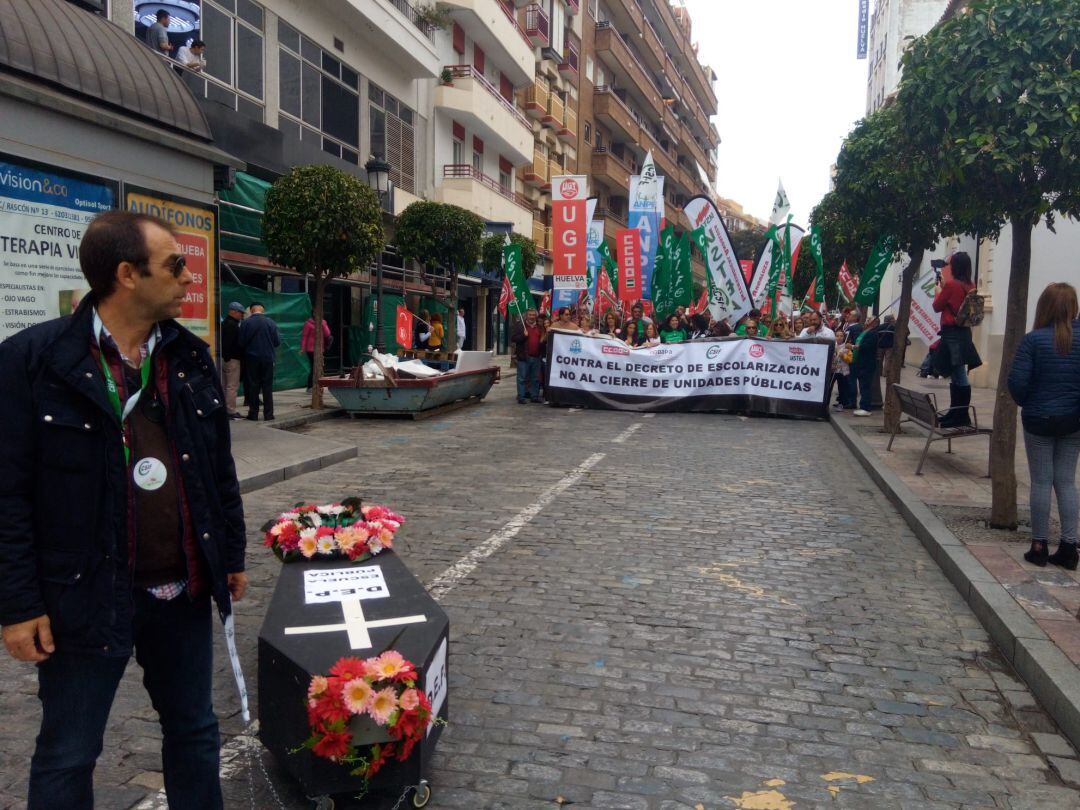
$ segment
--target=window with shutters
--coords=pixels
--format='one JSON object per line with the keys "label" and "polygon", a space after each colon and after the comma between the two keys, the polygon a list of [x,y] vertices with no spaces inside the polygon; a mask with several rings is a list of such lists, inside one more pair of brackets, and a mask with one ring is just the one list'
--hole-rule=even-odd
{"label": "window with shutters", "polygon": [[415,194],[416,161],[415,156],[415,112],[373,82],[369,82],[369,110],[371,153],[382,154],[384,160],[390,164],[390,178],[396,187]]}

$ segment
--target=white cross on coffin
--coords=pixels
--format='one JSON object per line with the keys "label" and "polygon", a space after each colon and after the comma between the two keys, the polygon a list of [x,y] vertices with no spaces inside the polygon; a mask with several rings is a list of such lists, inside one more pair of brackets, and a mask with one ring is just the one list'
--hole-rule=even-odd
{"label": "white cross on coffin", "polygon": [[409,624],[422,623],[428,621],[424,615],[414,615],[394,618],[366,621],[362,608],[362,602],[358,599],[341,601],[344,619],[344,623],[296,627],[286,627],[284,631],[285,635],[297,635],[342,631],[347,632],[350,648],[355,650],[372,648],[369,629]]}

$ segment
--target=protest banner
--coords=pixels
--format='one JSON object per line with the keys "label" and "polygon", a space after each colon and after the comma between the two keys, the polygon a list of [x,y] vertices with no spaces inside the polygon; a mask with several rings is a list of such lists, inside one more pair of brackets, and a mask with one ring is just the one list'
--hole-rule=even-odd
{"label": "protest banner", "polygon": [[648,151],[641,167],[641,173],[630,177],[628,212],[629,227],[638,229],[640,233],[640,298],[652,300],[652,279],[655,269],[661,218],[663,214],[665,177],[657,175],[651,151]]}
{"label": "protest banner", "polygon": [[688,201],[684,209],[692,228],[692,238],[706,260],[708,286],[710,299],[709,310],[716,320],[728,319],[732,325],[741,317],[749,312],[753,305],[738,259],[723,221],[713,201],[706,196],[700,195]]}
{"label": "protest banner", "polygon": [[587,177],[560,175],[552,178],[552,223],[553,288],[557,290],[581,290],[587,287],[586,259],[587,199],[586,187]]}
{"label": "protest banner", "polygon": [[616,240],[618,255],[618,294],[627,312],[633,303],[641,299],[640,263],[641,259],[641,250],[640,233],[637,228],[617,229]]}
{"label": "protest banner", "polygon": [[834,346],[832,341],[795,340],[789,341],[731,338],[692,341],[649,348],[632,349],[617,340],[556,331],[549,334],[546,394],[551,404],[640,411],[717,411],[734,410],[807,417],[826,417]]}

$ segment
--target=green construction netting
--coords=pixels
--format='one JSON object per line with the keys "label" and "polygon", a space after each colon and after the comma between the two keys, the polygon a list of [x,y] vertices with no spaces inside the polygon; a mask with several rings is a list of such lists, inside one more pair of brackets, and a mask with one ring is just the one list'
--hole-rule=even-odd
{"label": "green construction netting", "polygon": [[[374,346],[376,341],[375,329],[369,330],[368,325],[374,322],[373,313],[375,297],[369,295],[363,303],[362,324],[348,327],[347,336],[350,362],[354,365],[365,361],[368,357],[368,346]],[[383,311],[382,315],[383,333],[387,353],[396,354],[401,347],[396,338],[396,318],[397,306],[403,304],[403,297],[383,293]]]}
{"label": "green construction netting", "polygon": [[254,301],[260,301],[266,308],[266,312],[278,325],[282,343],[278,350],[275,366],[274,390],[284,390],[304,387],[310,370],[310,364],[300,347],[303,324],[313,314],[309,296],[304,293],[276,293],[233,283],[222,282],[220,286],[220,312],[227,312],[228,304],[235,301],[247,307]]}
{"label": "green construction netting", "polygon": [[[221,203],[219,208],[220,228],[220,250],[234,251],[267,257],[267,251],[262,239],[262,213],[265,209],[265,196],[271,184],[246,173],[238,172],[234,186],[230,189],[222,190],[219,195]],[[256,209],[251,211],[245,209]]]}

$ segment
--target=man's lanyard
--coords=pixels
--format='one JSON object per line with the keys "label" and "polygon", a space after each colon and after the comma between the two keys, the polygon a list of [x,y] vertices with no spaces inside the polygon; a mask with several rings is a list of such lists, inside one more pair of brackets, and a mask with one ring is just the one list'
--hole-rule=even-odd
{"label": "man's lanyard", "polygon": [[95,308],[94,315],[94,334],[99,346],[99,359],[106,382],[106,392],[121,427],[125,464],[130,465],[130,450],[124,425],[140,398],[148,383],[153,363],[152,357],[158,336],[156,327],[152,332],[148,342],[146,356],[140,365],[140,388],[122,404],[119,395],[119,390],[106,358],[101,338],[103,334],[109,335]]}

